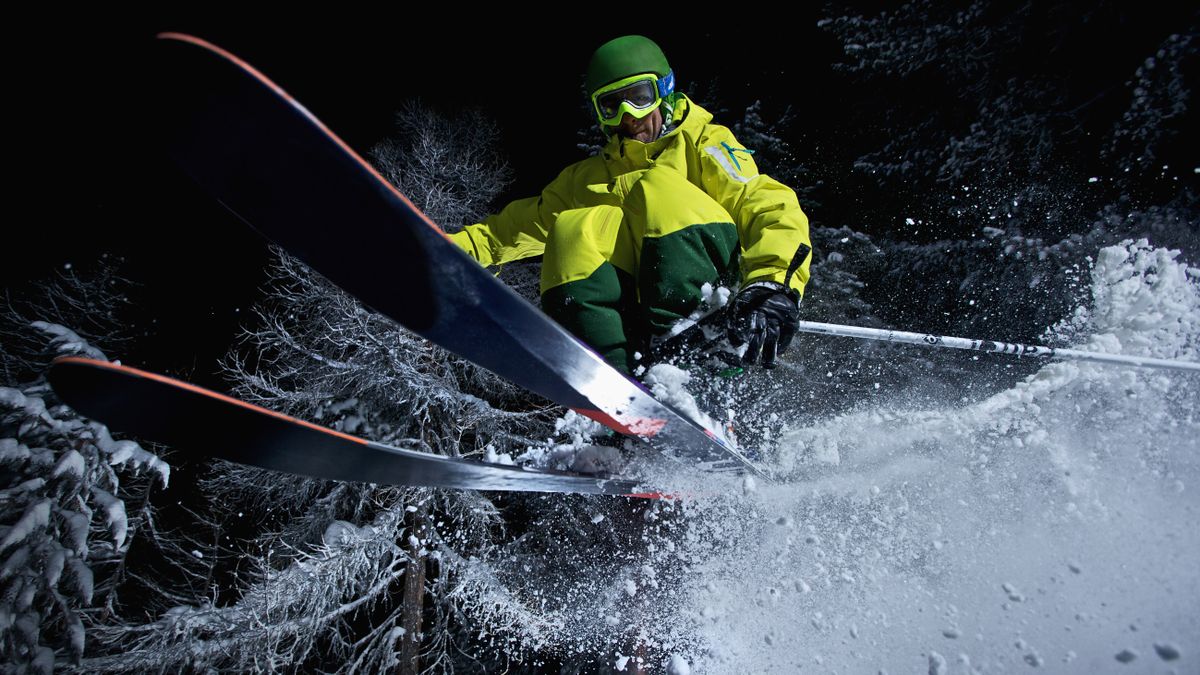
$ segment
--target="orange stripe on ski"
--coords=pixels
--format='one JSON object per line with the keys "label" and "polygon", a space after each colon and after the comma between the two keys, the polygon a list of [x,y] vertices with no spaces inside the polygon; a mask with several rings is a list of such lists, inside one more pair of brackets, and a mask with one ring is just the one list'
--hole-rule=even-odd
{"label": "orange stripe on ski", "polygon": [[653,492],[648,492],[644,493],[630,493],[622,496],[645,499],[668,500],[668,501],[676,499],[678,496],[669,493]]}
{"label": "orange stripe on ski", "polygon": [[176,379],[131,367],[83,357],[57,357],[53,363],[61,363],[82,365],[145,378],[177,388],[182,389],[262,414],[264,414],[363,445],[370,445],[367,440],[350,435],[264,408]]}
{"label": "orange stripe on ski", "polygon": [[381,176],[372,165],[364,160],[312,113],[284,90],[248,63],[229,52],[200,38],[178,32],[163,32],[156,35],[160,39],[170,39],[189,43],[211,51],[230,61],[254,76],[284,99],[316,125],[345,152],[392,192],[398,198],[404,202],[430,227],[448,240],[449,236],[389,181]]}
{"label": "orange stripe on ski", "polygon": [[667,424],[666,420],[651,418],[631,418],[623,421],[613,417],[601,411],[579,408],[574,408],[576,412],[604,425],[625,434],[648,438],[654,436]]}

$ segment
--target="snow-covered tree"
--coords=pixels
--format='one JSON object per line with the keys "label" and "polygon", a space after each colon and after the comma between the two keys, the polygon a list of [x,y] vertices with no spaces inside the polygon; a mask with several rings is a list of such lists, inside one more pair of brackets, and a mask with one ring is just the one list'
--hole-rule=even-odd
{"label": "snow-covered tree", "polygon": [[1165,37],[1160,46],[1137,67],[1127,84],[1132,95],[1128,108],[1113,126],[1104,154],[1122,174],[1144,177],[1178,176],[1180,168],[1186,173],[1192,160],[1183,150],[1197,141],[1193,123],[1195,118],[1193,97],[1200,60],[1200,18],[1193,16],[1191,23]]}
{"label": "snow-covered tree", "polygon": [[[855,202],[858,222],[870,223],[872,235],[890,229],[903,238],[923,241],[964,235],[984,224],[1034,237],[1061,238],[1076,230],[1106,204],[1120,197],[1137,199],[1141,209],[1178,195],[1192,167],[1173,147],[1188,147],[1195,134],[1188,73],[1196,68],[1195,14],[1179,13],[1186,30],[1132,11],[1120,3],[933,2],[921,0],[883,11],[860,12],[852,2],[831,6],[821,25],[843,43],[844,60],[834,65],[862,97],[846,104],[854,173],[829,183],[838,203]],[[1109,40],[1115,30],[1123,40]]]}
{"label": "snow-covered tree", "polygon": [[168,486],[170,466],[131,440],[115,440],[102,424],[82,418],[58,399],[44,376],[50,360],[60,355],[106,359],[104,353],[66,325],[84,326],[93,336],[121,336],[115,317],[126,300],[116,261],[104,261],[93,271],[79,273],[68,267],[58,278],[10,300],[0,315],[0,334],[5,344],[0,356],[0,500],[0,653],[4,654],[3,672],[52,672],[59,664],[79,663],[87,650],[91,627],[113,620],[123,609],[120,595],[132,543],[154,520],[150,497],[155,488]]}
{"label": "snow-covered tree", "polygon": [[371,152],[379,171],[436,223],[451,231],[486,216],[495,199],[511,182],[511,170],[497,149],[499,130],[495,122],[477,109],[456,112],[453,117],[437,114],[420,101],[413,100],[404,104],[395,115],[396,133],[375,146]]}

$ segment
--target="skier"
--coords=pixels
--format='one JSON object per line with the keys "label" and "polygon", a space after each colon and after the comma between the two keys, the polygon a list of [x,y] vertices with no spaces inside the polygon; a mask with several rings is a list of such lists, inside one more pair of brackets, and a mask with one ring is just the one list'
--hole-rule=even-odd
{"label": "skier", "polygon": [[807,220],[792,189],[757,171],[751,149],[741,146],[727,127],[712,123],[713,115],[674,88],[675,76],[659,46],[645,36],[627,35],[604,43],[591,56],[586,80],[591,106],[608,141],[600,153],[566,167],[538,196],[514,201],[497,213],[450,236],[455,243],[483,265],[498,265],[542,254],[541,297],[543,311],[600,353],[611,365],[628,374],[636,369],[638,353],[647,354],[652,340],[699,306],[704,284],[740,287],[727,311],[727,334],[734,347],[747,344],[743,360],[770,368],[792,340],[799,315],[798,306],[808,279],[811,247]]}

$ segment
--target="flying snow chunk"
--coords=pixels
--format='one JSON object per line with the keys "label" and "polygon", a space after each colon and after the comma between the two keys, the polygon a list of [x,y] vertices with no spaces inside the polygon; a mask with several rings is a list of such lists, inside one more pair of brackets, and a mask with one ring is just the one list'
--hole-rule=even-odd
{"label": "flying snow chunk", "polygon": [[661,363],[653,366],[646,375],[645,384],[651,389],[651,393],[662,401],[676,407],[682,413],[710,431],[719,438],[725,439],[725,427],[705,414],[701,412],[695,399],[687,390],[686,386],[691,379],[691,373],[669,364]]}
{"label": "flying snow chunk", "polygon": [[667,671],[668,675],[691,675],[691,667],[687,660],[681,655],[676,654],[672,655],[667,665]]}
{"label": "flying snow chunk", "polygon": [[1165,661],[1173,661],[1179,659],[1181,655],[1180,650],[1174,645],[1167,643],[1155,643],[1153,646],[1155,651],[1160,658]]}
{"label": "flying snow chunk", "polygon": [[1097,177],[1092,177],[1088,179],[1089,184],[1090,183],[1094,183],[1099,182],[1100,179]]}
{"label": "flying snow chunk", "polygon": [[601,522],[605,519],[605,516],[601,514],[597,514],[591,518],[591,523],[597,524]]}
{"label": "flying snow chunk", "polygon": [[1138,653],[1131,649],[1125,649],[1115,655],[1114,657],[1118,662],[1125,663],[1129,663],[1133,661],[1138,657]]}
{"label": "flying snow chunk", "polygon": [[945,657],[935,651],[931,651],[928,658],[928,671],[929,675],[947,675],[948,671],[948,665]]}
{"label": "flying snow chunk", "polygon": [[757,484],[753,477],[753,476],[748,475],[743,478],[742,485],[743,491],[747,494],[757,492]]}
{"label": "flying snow chunk", "polygon": [[915,221],[911,218],[906,218],[904,222],[908,225],[915,225]]}
{"label": "flying snow chunk", "polygon": [[485,447],[485,454],[484,461],[491,464],[508,465],[514,465],[514,461],[510,453],[500,453],[495,450],[494,446],[490,444]]}

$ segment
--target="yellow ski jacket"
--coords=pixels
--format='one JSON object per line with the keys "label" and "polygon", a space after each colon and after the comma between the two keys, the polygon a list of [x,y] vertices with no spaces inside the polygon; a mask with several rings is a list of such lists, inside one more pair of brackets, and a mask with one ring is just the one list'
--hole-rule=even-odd
{"label": "yellow ski jacket", "polygon": [[542,254],[549,231],[561,211],[592,206],[619,204],[630,183],[651,167],[671,166],[711,197],[730,214],[737,229],[741,251],[742,285],[757,281],[774,281],[788,286],[802,295],[809,276],[811,244],[807,219],[793,190],[757,170],[750,150],[741,146],[727,127],[712,123],[713,115],[682,94],[673,112],[674,129],[650,144],[614,135],[600,153],[566,167],[538,196],[516,200],[497,213],[450,236],[454,242],[483,265],[497,265]]}

